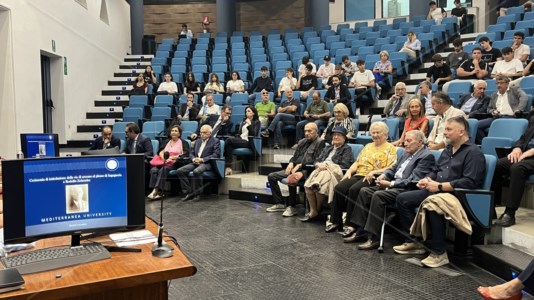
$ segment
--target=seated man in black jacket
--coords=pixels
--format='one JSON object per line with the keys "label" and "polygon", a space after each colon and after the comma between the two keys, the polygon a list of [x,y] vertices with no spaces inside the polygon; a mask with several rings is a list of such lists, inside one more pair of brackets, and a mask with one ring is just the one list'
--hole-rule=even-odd
{"label": "seated man in black jacket", "polygon": [[104,126],[102,129],[102,135],[95,140],[89,150],[96,150],[107,149],[117,147],[121,148],[120,147],[120,139],[115,136],[112,134],[112,130],[110,126]]}
{"label": "seated man in black jacket", "polygon": [[256,95],[255,93],[265,90],[269,92],[273,92],[274,91],[273,82],[271,78],[269,76],[269,71],[267,67],[262,65],[261,70],[261,76],[256,78],[255,79],[252,86],[250,90],[249,101],[250,104],[253,104],[255,99],[256,99]]}
{"label": "seated man in black jacket", "polygon": [[489,97],[485,95],[485,91],[487,86],[486,81],[482,80],[475,81],[473,93],[463,95],[460,99],[456,107],[460,109],[467,115],[471,118],[484,118],[487,113],[487,109],[490,101]]}
{"label": "seated man in black jacket", "polygon": [[328,89],[324,97],[324,101],[330,102],[334,104],[341,103],[345,104],[349,110],[349,117],[353,118],[354,116],[351,103],[352,102],[352,98],[349,91],[347,86],[341,83],[340,77],[338,75],[331,76],[332,86]]}
{"label": "seated man in black jacket", "polygon": [[203,125],[210,125],[212,129],[211,135],[214,137],[220,138],[227,135],[231,134],[232,130],[233,124],[230,118],[232,113],[232,107],[229,105],[225,105],[221,111],[221,115],[213,115],[209,116],[206,120],[199,125],[197,132],[192,134],[190,138],[192,141],[196,140],[199,135],[201,129]]}

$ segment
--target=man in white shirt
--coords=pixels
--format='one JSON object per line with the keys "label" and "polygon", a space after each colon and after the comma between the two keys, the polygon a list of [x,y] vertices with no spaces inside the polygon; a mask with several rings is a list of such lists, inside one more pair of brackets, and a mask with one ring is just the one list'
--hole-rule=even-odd
{"label": "man in white shirt", "polygon": [[418,92],[417,93],[417,98],[421,100],[424,104],[425,111],[425,115],[428,119],[428,117],[432,118],[432,117],[436,116],[436,112],[433,110],[431,102],[432,94],[432,92],[431,83],[427,81],[424,81],[420,83]]}
{"label": "man in white shirt", "polygon": [[518,59],[523,63],[521,64],[525,64],[530,54],[530,47],[527,45],[522,42],[524,42],[524,38],[525,36],[523,32],[519,31],[514,33],[514,40],[511,48],[513,49],[514,53],[514,58]]}
{"label": "man in white shirt", "polygon": [[514,50],[510,47],[505,47],[502,49],[502,53],[504,60],[496,62],[491,74],[491,78],[495,78],[499,76],[505,76],[509,78],[520,77],[524,68],[522,62],[518,59],[514,58]]}
{"label": "man in white shirt", "polygon": [[323,85],[326,85],[330,76],[334,75],[335,71],[335,65],[330,63],[331,59],[329,55],[325,55],[323,59],[324,60],[324,64],[320,66],[318,71],[317,72],[317,77],[321,79]]}
{"label": "man in white shirt", "polygon": [[427,16],[427,19],[434,19],[437,25],[441,24],[442,19],[448,16],[447,15],[446,11],[442,8],[438,8],[437,6],[437,3],[434,1],[430,1],[429,5],[430,7],[429,12]]}
{"label": "man in white shirt", "polygon": [[500,75],[496,77],[497,92],[490,95],[490,101],[487,112],[492,115],[492,117],[479,121],[476,139],[476,144],[481,144],[483,138],[486,137],[490,127],[493,121],[498,118],[514,118],[517,116],[522,116],[522,113],[528,101],[528,97],[525,92],[518,87],[510,86],[510,78],[506,76]]}
{"label": "man in white shirt", "polygon": [[356,63],[358,70],[354,75],[350,81],[349,86],[356,88],[355,95],[355,100],[357,109],[355,113],[356,115],[360,115],[360,108],[363,106],[364,102],[371,102],[374,100],[371,93],[371,88],[375,86],[375,78],[372,71],[365,69],[365,60],[358,60]]}
{"label": "man in white shirt", "polygon": [[200,121],[204,121],[210,115],[219,115],[220,113],[220,106],[214,103],[214,99],[212,94],[210,94],[206,96],[206,105],[202,106],[199,112],[197,117]]}
{"label": "man in white shirt", "polygon": [[286,76],[280,80],[280,82],[278,86],[278,94],[280,98],[282,96],[282,92],[288,89],[295,90],[296,88],[297,83],[297,79],[293,76],[294,70],[291,68],[286,68]]}
{"label": "man in white shirt", "polygon": [[183,23],[181,26],[182,30],[181,29],[180,35],[185,35],[187,39],[191,39],[193,38],[193,34],[191,30],[189,28],[188,30],[187,24]]}

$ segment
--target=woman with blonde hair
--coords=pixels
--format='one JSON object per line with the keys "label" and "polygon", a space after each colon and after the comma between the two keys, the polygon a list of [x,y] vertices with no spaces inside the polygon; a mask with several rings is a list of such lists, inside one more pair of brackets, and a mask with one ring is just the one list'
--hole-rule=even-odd
{"label": "woman with blonde hair", "polygon": [[332,130],[336,127],[344,127],[347,131],[347,138],[352,138],[354,133],[356,129],[354,128],[353,121],[349,116],[349,111],[346,105],[342,103],[339,103],[334,106],[334,117],[330,119],[328,123],[321,136],[327,143],[332,143]]}
{"label": "woman with blonde hair", "polygon": [[405,52],[409,55],[408,56],[412,58],[416,58],[416,51],[420,51],[421,49],[421,42],[418,40],[415,32],[412,31],[407,34],[407,40],[404,45],[399,52]]}
{"label": "woman with blonde hair", "polygon": [[388,90],[391,88],[391,84],[389,81],[388,75],[392,74],[393,70],[392,64],[389,60],[389,53],[384,50],[380,52],[380,60],[376,62],[373,68],[373,74],[375,78],[376,86],[379,96],[382,89]]}
{"label": "woman with blonde hair", "polygon": [[393,142],[393,146],[394,145],[398,147],[403,147],[404,143],[405,135],[408,132],[412,130],[418,130],[422,132],[426,136],[428,130],[429,122],[425,115],[424,108],[422,102],[418,98],[414,98],[409,101],[408,106],[409,117],[405,120],[403,133],[398,141]]}

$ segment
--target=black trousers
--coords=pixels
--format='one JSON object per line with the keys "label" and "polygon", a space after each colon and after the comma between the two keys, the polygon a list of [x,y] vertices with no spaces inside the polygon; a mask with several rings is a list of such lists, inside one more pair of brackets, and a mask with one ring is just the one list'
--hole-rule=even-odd
{"label": "black trousers", "polygon": [[243,140],[242,138],[238,137],[230,137],[225,140],[224,147],[224,149],[225,163],[227,167],[231,165],[232,159],[232,153],[234,149],[239,148],[250,148],[250,145],[248,140]]}
{"label": "black trousers", "polygon": [[166,182],[168,173],[169,171],[174,169],[174,168],[166,166],[161,166],[159,167],[152,167],[150,171],[150,178],[149,187],[152,188],[157,188],[163,190],[164,187]]}
{"label": "black trousers", "polygon": [[354,209],[354,204],[356,200],[358,194],[361,188],[369,185],[368,183],[363,181],[363,176],[356,175],[351,177],[351,178],[340,181],[336,186],[334,190],[334,195],[332,205],[331,221],[333,224],[342,225],[342,215],[344,211],[347,211],[347,221],[350,215]]}
{"label": "black trousers", "polygon": [[528,268],[525,268],[523,272],[522,271],[518,277],[518,278],[522,283],[525,287],[525,289],[529,294],[533,294],[534,292],[534,260],[532,260],[527,267]]}
{"label": "black trousers", "polygon": [[395,203],[397,195],[398,195],[404,191],[404,189],[397,188],[393,188],[386,190],[381,190],[376,186],[371,186],[362,188],[356,201],[355,209],[351,217],[350,222],[355,224],[378,237],[381,232],[381,227],[384,220],[384,212],[387,205]]}
{"label": "black trousers", "polygon": [[[492,189],[495,193],[495,198],[501,201],[502,204],[506,205],[507,209],[515,211],[517,210],[520,204],[528,177],[534,173],[534,157],[530,157],[513,164],[505,157],[497,161],[496,167],[492,183]],[[502,198],[502,187],[503,177],[506,177],[509,176],[510,180],[509,192],[507,197]]]}
{"label": "black trousers", "polygon": [[[285,174],[285,170],[271,173],[268,176],[268,182],[269,182],[273,198],[276,204],[284,204],[284,202],[278,182],[289,176]],[[289,201],[288,205],[293,207],[296,205],[297,199],[296,186],[288,186],[289,192]]]}
{"label": "black trousers", "polygon": [[416,190],[414,191],[409,191],[401,193],[396,197],[396,201],[398,210],[401,227],[403,233],[406,241],[411,241],[409,233],[410,232],[410,228],[415,218],[415,209],[419,207],[420,205],[431,193],[427,190]]}

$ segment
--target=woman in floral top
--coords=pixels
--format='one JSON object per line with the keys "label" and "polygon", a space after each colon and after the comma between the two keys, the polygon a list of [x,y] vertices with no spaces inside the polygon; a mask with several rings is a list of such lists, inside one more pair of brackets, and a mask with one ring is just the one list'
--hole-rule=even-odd
{"label": "woman in floral top", "polygon": [[[325,232],[332,232],[336,230],[342,231],[342,215],[343,211],[347,210],[347,220],[349,220],[354,209],[361,209],[354,207],[354,202],[358,196],[360,189],[374,184],[374,175],[381,173],[395,163],[397,159],[397,151],[394,145],[387,142],[388,132],[389,129],[385,123],[381,122],[376,122],[371,125],[370,130],[373,142],[366,145],[359,155],[355,163],[348,169],[343,178],[335,188],[332,206],[331,224],[327,225]],[[344,233],[344,237],[348,237],[355,233],[355,224],[345,224],[348,226]]]}

